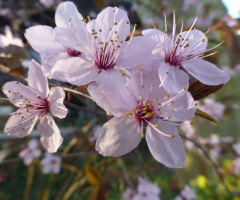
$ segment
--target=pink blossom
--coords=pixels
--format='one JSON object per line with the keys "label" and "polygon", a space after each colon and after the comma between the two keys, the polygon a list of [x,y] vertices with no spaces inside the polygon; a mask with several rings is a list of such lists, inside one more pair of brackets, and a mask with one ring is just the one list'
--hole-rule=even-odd
{"label": "pink blossom", "polygon": [[10,19],[13,19],[14,17],[11,10],[8,8],[1,8],[0,11],[0,16],[2,16],[6,17]]}
{"label": "pink blossom", "polygon": [[135,190],[134,192],[131,188],[127,187],[125,191],[123,192],[122,196],[124,199],[125,200],[134,200],[135,194],[136,196]]}
{"label": "pink blossom", "polygon": [[61,136],[58,128],[50,114],[50,112],[56,117],[60,118],[64,118],[67,114],[67,110],[63,103],[65,96],[64,91],[59,87],[54,87],[49,90],[47,78],[43,72],[40,65],[33,60],[30,64],[28,75],[28,82],[29,86],[26,86],[16,81],[8,82],[3,86],[3,93],[7,96],[9,101],[15,106],[20,108],[16,112],[12,113],[10,117],[5,126],[4,131],[9,135],[15,136],[21,138],[29,135],[33,128],[35,124],[39,121],[37,128],[41,135],[40,139],[43,146],[50,152],[55,152],[61,144],[63,140]]}
{"label": "pink blossom", "polygon": [[24,45],[21,39],[13,37],[13,35],[9,26],[5,26],[5,35],[1,34],[0,35],[0,48],[4,48],[10,45],[14,45],[18,46],[23,47]]}
{"label": "pink blossom", "polygon": [[94,127],[93,130],[93,136],[89,138],[89,141],[92,142],[96,141],[100,133],[102,127],[99,125],[98,125]]}
{"label": "pink blossom", "polygon": [[143,73],[141,67],[139,71],[133,71],[130,79],[120,72],[107,71],[98,75],[97,80],[101,84],[92,83],[87,87],[90,94],[99,106],[108,112],[112,113],[115,116],[104,125],[101,131],[98,139],[96,143],[96,150],[104,156],[120,156],[128,153],[138,146],[146,124],[146,140],[151,153],[156,160],[169,167],[174,167],[178,168],[183,167],[185,160],[185,153],[182,141],[176,128],[171,121],[175,121],[179,122],[191,118],[195,112],[194,101],[189,93],[184,89],[173,95],[167,94],[162,87],[159,88],[160,82],[156,73],[147,72]]}
{"label": "pink blossom", "polygon": [[42,4],[46,7],[49,8],[54,5],[54,0],[39,0],[41,3]]}
{"label": "pink blossom", "polygon": [[59,5],[56,11],[55,20],[57,27],[53,29],[53,28],[46,26],[38,26],[32,27],[26,30],[25,36],[35,50],[40,53],[45,71],[49,78],[55,79],[79,86],[87,84],[95,80],[99,73],[104,73],[107,71],[115,71],[119,69],[119,67],[132,67],[149,62],[155,43],[150,37],[145,37],[141,36],[132,38],[132,36],[129,41],[125,41],[130,31],[130,23],[126,12],[116,7],[108,7],[106,8],[98,14],[96,20],[83,20],[82,16],[77,10],[76,6],[71,2],[64,2]]}
{"label": "pink blossom", "polygon": [[184,121],[180,127],[182,131],[186,134],[187,137],[191,137],[192,138],[195,134],[195,129],[194,129],[191,121],[189,120],[185,120],[187,121]]}
{"label": "pink blossom", "polygon": [[185,200],[194,200],[196,198],[196,194],[195,190],[191,188],[187,185],[185,185],[184,190],[181,191],[181,196],[185,198]]}
{"label": "pink blossom", "polygon": [[240,142],[239,142],[235,144],[234,143],[233,147],[237,154],[240,155]]}
{"label": "pink blossom", "polygon": [[216,146],[220,144],[220,139],[218,135],[216,134],[212,134],[210,135],[209,144],[210,144],[214,146]]}
{"label": "pink blossom", "polygon": [[218,118],[221,118],[223,115],[226,107],[225,105],[215,101],[213,99],[207,98],[204,101],[204,105],[200,106],[200,109],[210,115],[214,116]]}
{"label": "pink blossom", "polygon": [[230,136],[225,137],[221,138],[222,142],[227,143],[232,143],[233,142],[233,138]]}
{"label": "pink blossom", "polygon": [[152,51],[156,55],[155,60],[158,64],[158,72],[160,80],[163,84],[164,89],[171,94],[175,93],[179,91],[184,87],[188,88],[189,84],[189,76],[194,78],[207,85],[218,85],[227,82],[230,78],[228,74],[221,70],[217,68],[217,66],[209,62],[202,59],[208,56],[215,54],[216,52],[206,55],[204,54],[223,43],[209,49],[206,49],[208,40],[206,36],[209,30],[205,34],[199,30],[195,30],[195,24],[197,20],[197,16],[188,32],[183,30],[183,21],[181,26],[180,34],[176,35],[176,27],[175,10],[173,13],[173,28],[172,33],[170,38],[167,34],[167,25],[166,16],[164,12],[165,22],[165,30],[164,32],[154,29],[143,30],[143,35],[147,36],[151,36],[155,41],[158,46]]}
{"label": "pink blossom", "polygon": [[214,146],[211,150],[210,148],[210,152],[209,150],[211,156],[215,158],[219,157],[219,156],[221,153],[221,147],[219,146]]}
{"label": "pink blossom", "polygon": [[30,165],[32,162],[34,158],[36,158],[40,157],[41,153],[40,149],[38,149],[38,141],[35,139],[31,139],[28,144],[28,147],[23,150],[19,153],[19,157],[23,159],[25,165]]}
{"label": "pink blossom", "polygon": [[44,174],[48,174],[52,172],[52,173],[57,174],[60,172],[61,157],[51,154],[47,152],[46,151],[45,157],[40,161],[42,162],[40,162],[43,167],[43,172]]}
{"label": "pink blossom", "polygon": [[137,193],[134,197],[133,200],[160,200],[159,196],[161,191],[159,187],[156,185],[152,183],[147,180],[140,177],[138,179],[139,185],[138,183]]}

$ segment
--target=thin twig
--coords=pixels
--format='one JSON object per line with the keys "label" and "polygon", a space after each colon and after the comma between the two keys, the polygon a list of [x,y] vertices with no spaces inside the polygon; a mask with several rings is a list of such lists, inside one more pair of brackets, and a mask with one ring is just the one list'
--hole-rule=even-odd
{"label": "thin twig", "polygon": [[129,186],[135,191],[136,191],[136,190],[131,180],[128,175],[125,165],[121,157],[118,158],[118,159],[121,166],[124,177]]}
{"label": "thin twig", "polygon": [[224,186],[228,193],[229,193],[234,196],[238,197],[240,193],[240,191],[233,191],[229,190],[229,189],[226,184],[225,184],[223,175],[216,163],[212,160],[207,151],[198,143],[192,139],[180,133],[179,133],[181,137],[187,140],[192,142],[195,146],[199,148],[207,158],[209,160],[213,167],[221,182]]}

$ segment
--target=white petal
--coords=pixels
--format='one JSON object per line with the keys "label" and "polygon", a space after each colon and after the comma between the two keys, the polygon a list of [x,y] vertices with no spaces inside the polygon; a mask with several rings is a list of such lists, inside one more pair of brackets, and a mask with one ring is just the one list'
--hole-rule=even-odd
{"label": "white petal", "polygon": [[41,135],[41,137],[40,139],[43,146],[47,151],[51,153],[56,152],[59,147],[62,143],[63,142],[63,138],[61,137],[59,129],[56,124],[52,117],[49,115],[45,115],[41,120],[37,127],[37,128]]}
{"label": "white petal", "polygon": [[[96,19],[95,28],[94,28],[98,33],[98,37],[99,37],[101,41],[106,42],[109,37],[109,35],[111,35],[111,39],[115,40],[116,38],[119,42],[121,40],[125,40],[130,31],[130,23],[126,12],[116,7],[107,7],[98,14]],[[117,25],[113,25],[116,21]],[[113,33],[116,31],[117,34]],[[101,29],[101,32],[98,31]]]}
{"label": "white petal", "polygon": [[164,102],[161,106],[164,108],[161,108],[161,117],[166,118],[169,116],[171,116],[171,118],[167,120],[170,121],[178,121],[178,122],[187,120],[193,117],[195,113],[196,109],[194,100],[191,94],[185,90],[186,91],[184,91],[172,98],[170,96],[168,101]]}
{"label": "white petal", "polygon": [[209,85],[217,85],[224,84],[229,81],[230,77],[227,73],[221,70],[215,65],[207,61],[203,60],[199,58],[193,58],[195,59],[191,59],[184,62],[182,62],[182,66],[186,69],[188,73],[204,84]]}
{"label": "white petal", "polygon": [[39,26],[34,26],[27,29],[26,30],[25,34],[24,34],[26,38],[29,42],[34,50],[41,54],[49,54],[53,55],[57,53],[57,52],[64,51],[64,49],[62,45],[54,41],[53,34],[53,28],[48,26],[44,26],[38,25]]}
{"label": "white petal", "polygon": [[[131,87],[137,99],[143,98],[145,100],[143,101],[151,100],[155,98],[159,99],[167,95],[167,94],[163,88],[159,88],[160,82],[159,78],[157,73],[153,73],[152,71],[145,71],[143,68],[142,75],[142,83],[141,82],[141,75],[139,71],[140,70],[136,70],[131,73]],[[144,87],[142,89],[142,84],[143,84]],[[152,86],[152,90],[150,93],[151,88]],[[153,84],[153,86],[150,85]]]}
{"label": "white petal", "polygon": [[139,123],[134,119],[129,117],[114,117],[106,123],[104,125],[101,131],[98,139],[96,143],[96,149],[101,155],[106,156],[115,156],[113,157],[121,156],[128,153],[138,146],[141,140],[141,136]]}
{"label": "white petal", "polygon": [[[198,46],[197,48],[189,53],[191,55],[200,54],[206,50],[208,42],[208,39],[202,31],[196,30],[191,30],[187,37],[188,41],[187,43],[189,44],[188,48],[186,48],[184,52],[187,51],[189,51],[195,47]],[[189,31],[185,31],[181,33],[181,39],[184,39],[188,32]],[[177,35],[176,40],[179,38]],[[202,42],[202,40],[203,39],[206,41]],[[183,42],[185,43],[186,40]]]}
{"label": "white petal", "polygon": [[55,22],[57,26],[65,28],[72,27],[70,26],[77,27],[83,27],[84,24],[82,20],[84,20],[83,19],[82,15],[78,12],[77,8],[74,3],[73,3],[69,1],[61,3],[58,7],[57,7],[55,15]]}
{"label": "white petal", "polygon": [[170,94],[176,94],[182,90],[184,86],[185,87],[188,88],[189,86],[189,78],[188,74],[183,71],[179,69],[179,67],[172,66],[167,63],[163,62],[160,66],[158,72],[161,83],[164,89]]}
{"label": "white petal", "polygon": [[123,110],[128,110],[128,112],[132,112],[135,108],[137,104],[135,97],[127,86],[126,79],[122,74],[121,72],[113,69],[114,70],[105,70],[103,71],[97,76],[96,81],[105,97],[115,105],[118,107],[125,109]]}
{"label": "white petal", "polygon": [[[170,135],[174,135],[175,137],[174,138],[168,137],[165,136],[158,132],[148,125],[146,132],[146,140],[151,153],[155,159],[168,167],[173,168],[181,168],[184,166],[186,159],[185,151],[184,148],[183,143],[177,131],[176,127],[163,122],[159,122],[160,128],[158,129],[163,132]],[[157,124],[156,120],[154,123]]]}
{"label": "white petal", "polygon": [[100,107],[105,110],[105,111],[110,113],[117,117],[120,117],[125,115],[129,110],[127,110],[124,108],[119,107],[119,105],[115,104],[107,99],[102,92],[99,87],[95,82],[94,82],[89,85],[88,86],[88,91],[91,96],[97,104]]}
{"label": "white petal", "polygon": [[25,104],[23,104],[23,101],[27,99],[28,99],[29,95],[32,98],[37,97],[38,92],[36,91],[32,88],[28,86],[26,86],[19,82],[15,81],[10,81],[12,82],[8,82],[3,85],[3,93],[8,97],[10,102],[16,106],[19,107],[25,107]]}
{"label": "white petal", "polygon": [[33,128],[37,121],[38,117],[39,116],[35,116],[35,113],[24,112],[23,110],[25,110],[24,108],[20,108],[17,112],[22,114],[13,114],[8,120],[4,128],[4,132],[9,135],[17,137],[22,138],[30,134],[33,129]]}
{"label": "white petal", "polygon": [[99,71],[92,63],[81,58],[76,57],[72,57],[64,60],[59,60],[54,66],[50,72],[51,79],[52,78],[65,82],[67,82],[74,85],[81,86],[89,83],[95,80],[95,78],[97,75]]}
{"label": "white petal", "polygon": [[65,97],[65,93],[61,87],[52,87],[50,90],[50,92],[48,100],[50,104],[50,110],[52,114],[56,117],[61,118],[65,118],[67,114],[67,109],[63,103]]}
{"label": "white petal", "polygon": [[85,28],[75,27],[77,28],[64,28],[56,27],[54,30],[54,40],[60,43],[66,47],[72,47],[76,50],[80,51],[82,53],[86,54],[90,54],[91,50],[91,42],[89,45],[89,40],[92,36],[87,32]]}
{"label": "white petal", "polygon": [[28,76],[28,82],[29,86],[33,88],[39,92],[39,94],[42,98],[46,98],[47,97],[49,93],[49,89],[48,82],[46,75],[44,74],[40,65],[34,60],[32,60],[29,67]]}
{"label": "white petal", "polygon": [[121,46],[121,50],[123,48],[124,49],[120,56],[116,61],[117,65],[127,67],[133,67],[139,65],[143,65],[152,61],[153,57],[152,50],[156,47],[156,43],[151,37],[143,36],[139,36],[131,39],[129,44],[128,46],[128,42],[124,42],[122,48]]}
{"label": "white petal", "polygon": [[164,34],[163,32],[156,29],[145,29],[147,30],[143,30],[142,33],[144,36],[149,36],[157,42],[163,42],[164,40]]}

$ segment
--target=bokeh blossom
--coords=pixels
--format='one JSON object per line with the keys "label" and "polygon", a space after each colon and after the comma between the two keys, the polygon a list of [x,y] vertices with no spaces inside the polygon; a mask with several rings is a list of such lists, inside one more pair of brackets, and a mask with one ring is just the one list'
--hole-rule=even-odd
{"label": "bokeh blossom", "polygon": [[40,162],[43,167],[43,172],[44,174],[48,174],[52,172],[52,173],[57,174],[60,172],[61,157],[60,157],[56,155],[54,155],[50,153],[46,152],[45,157],[40,161],[42,162]]}
{"label": "bokeh blossom", "polygon": [[63,140],[61,136],[58,128],[51,115],[51,114],[59,118],[63,118],[67,115],[67,110],[63,103],[65,96],[63,89],[59,87],[54,87],[49,90],[48,82],[46,77],[42,70],[40,65],[33,60],[30,64],[28,75],[28,82],[29,86],[25,86],[19,82],[15,81],[5,83],[2,89],[3,93],[8,97],[7,99],[15,106],[19,108],[16,112],[10,114],[11,116],[5,125],[4,132],[10,135],[15,136],[21,138],[29,135],[33,128],[35,124],[39,121],[39,123],[37,127],[41,135],[40,139],[43,146],[50,152],[55,152],[61,144]]}
{"label": "bokeh blossom", "polygon": [[38,147],[39,144],[37,140],[35,139],[31,139],[28,143],[28,144],[27,148],[23,149],[19,154],[19,157],[23,159],[24,164],[27,165],[31,164],[34,158],[36,158],[40,157],[41,153],[41,151]]}
{"label": "bokeh blossom", "polygon": [[0,35],[0,48],[4,48],[10,45],[14,45],[18,46],[23,47],[24,45],[21,39],[19,38],[14,37],[9,26],[5,26],[5,35],[1,34]]}

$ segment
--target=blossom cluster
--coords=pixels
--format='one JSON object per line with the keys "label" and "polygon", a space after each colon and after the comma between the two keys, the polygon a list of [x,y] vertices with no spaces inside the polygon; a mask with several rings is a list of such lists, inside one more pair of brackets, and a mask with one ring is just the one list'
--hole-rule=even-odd
{"label": "blossom cluster", "polygon": [[206,85],[216,85],[225,84],[229,79],[229,75],[210,62],[203,60],[203,58],[218,53],[212,51],[214,47],[207,50],[207,34],[195,29],[195,25],[198,15],[188,31],[183,31],[183,21],[178,35],[177,32],[177,23],[174,9],[173,13],[173,21],[172,34],[168,35],[168,22],[164,11],[165,27],[163,32],[157,30],[154,24],[152,29],[142,30],[143,36],[133,37],[136,27],[134,26],[133,33],[129,37],[130,23],[126,12],[116,7],[108,7],[101,11],[95,19],[84,19],[72,2],[67,1],[58,6],[55,15],[56,28],[40,25],[28,28],[25,33],[26,38],[34,50],[41,55],[41,66],[34,61],[30,64],[28,78],[29,86],[25,86],[18,82],[10,82],[3,85],[3,90],[9,101],[20,109],[13,113],[6,125],[4,130],[7,134],[19,137],[23,137],[29,134],[39,120],[38,129],[41,134],[42,145],[50,152],[56,152],[63,140],[51,114],[59,118],[65,118],[67,110],[63,103],[65,95],[63,89],[59,87],[54,87],[49,90],[47,78],[69,83],[78,86],[88,85],[87,90],[98,106],[113,116],[108,122],[103,125],[96,143],[96,149],[102,156],[120,156],[128,153],[138,146],[144,135],[150,151],[156,160],[169,167],[183,168],[186,158],[183,143],[174,124],[193,118],[196,109],[194,100],[188,89],[190,84],[197,80]]}

